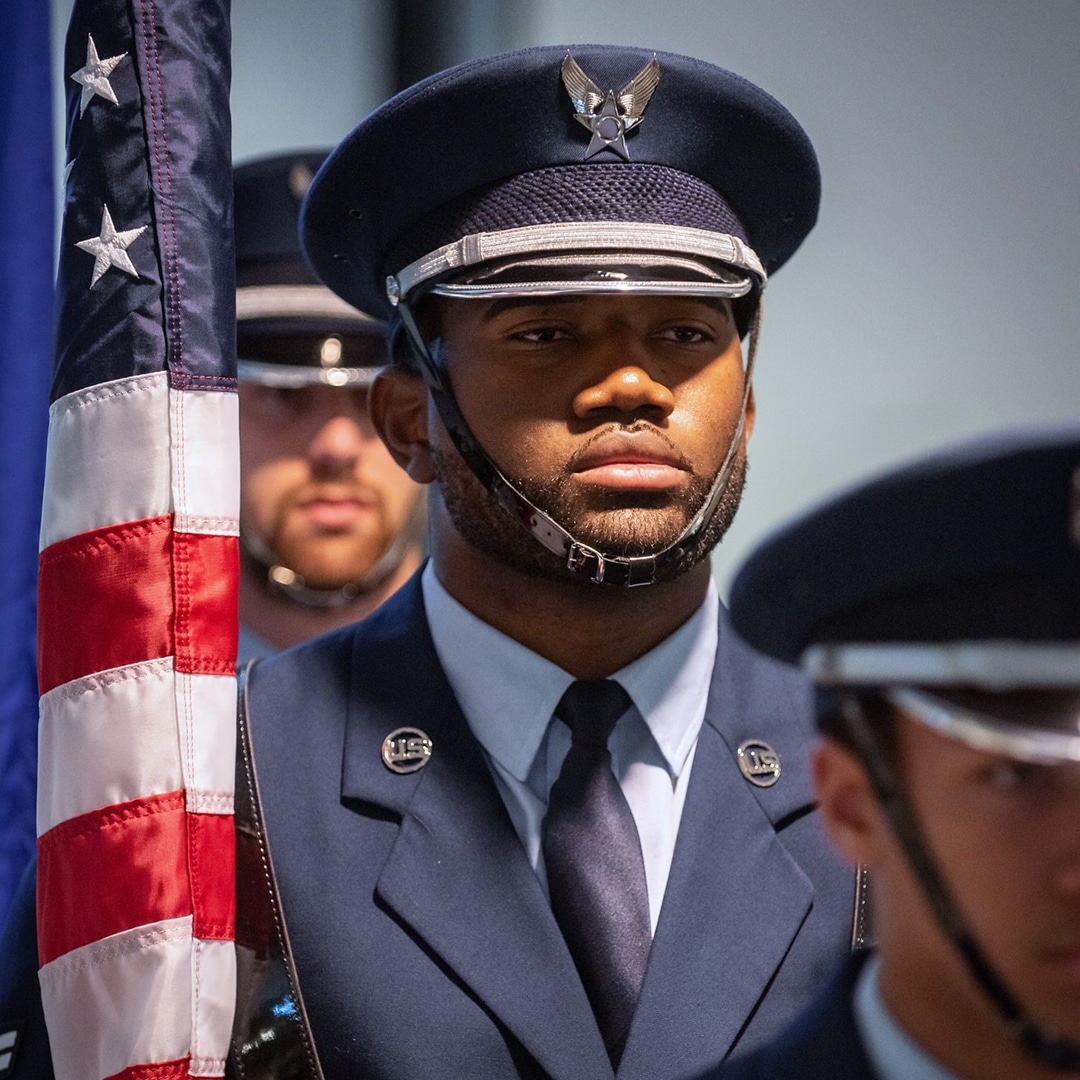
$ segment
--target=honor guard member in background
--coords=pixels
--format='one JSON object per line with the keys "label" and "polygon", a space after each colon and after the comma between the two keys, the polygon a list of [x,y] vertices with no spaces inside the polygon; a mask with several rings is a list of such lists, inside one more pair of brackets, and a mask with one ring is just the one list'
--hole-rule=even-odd
{"label": "honor guard member in background", "polygon": [[801,661],[819,684],[819,723],[824,739],[813,766],[819,804],[832,838],[852,863],[869,866],[876,950],[853,958],[793,1029],[771,1047],[715,1074],[731,1080],[1054,1080],[1080,1075],[1080,429],[969,446],[864,486],[792,526],[753,555],[732,587],[732,617],[745,639],[778,658]]}
{"label": "honor guard member in background", "polygon": [[237,266],[238,372],[240,384],[242,547],[240,663],[363,618],[412,575],[421,561],[425,526],[422,490],[396,465],[370,424],[366,398],[373,376],[386,362],[385,324],[354,309],[317,281],[300,252],[297,228],[301,202],[326,151],[288,154],[244,163],[234,173]]}
{"label": "honor guard member in background", "polygon": [[[808,770],[809,686],[798,673],[752,652],[733,635],[712,583],[709,556],[738,507],[754,410],[750,384],[764,282],[800,245],[816,218],[820,180],[811,142],[784,106],[742,78],[698,60],[628,47],[541,47],[464,64],[413,86],[378,110],[339,145],[316,177],[301,214],[304,248],[318,275],[347,302],[395,322],[395,364],[372,385],[372,420],[412,479],[430,485],[431,562],[367,621],[257,664],[246,683],[246,719],[295,980],[278,1013],[295,1017],[302,1061],[318,1055],[325,1078],[647,1078],[688,1076],[771,1037],[797,1012],[850,945],[856,876],[829,851],[813,809]],[[238,1042],[258,1054],[258,1033]]]}

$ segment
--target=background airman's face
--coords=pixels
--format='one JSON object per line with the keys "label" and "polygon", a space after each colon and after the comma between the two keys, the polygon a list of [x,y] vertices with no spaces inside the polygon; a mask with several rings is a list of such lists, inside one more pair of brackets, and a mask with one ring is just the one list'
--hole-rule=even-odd
{"label": "background airman's face", "polygon": [[[995,970],[1035,1020],[1049,1032],[1080,1042],[1080,764],[1031,764],[971,748],[901,715],[896,732],[898,765],[904,787],[929,849],[959,909]],[[882,968],[882,985],[888,1005],[920,1035],[971,1040],[977,1036],[1012,1043],[1001,1021],[934,920],[907,861],[875,801],[861,764],[847,751],[829,741],[817,755],[815,774],[828,827],[850,858],[870,866]]]}
{"label": "background airman's face", "polygon": [[411,521],[421,489],[395,463],[372,428],[368,417],[366,391],[319,386],[296,389],[279,389],[243,382],[240,388],[241,496],[243,528],[254,532],[282,564],[300,574],[313,588],[336,588],[363,578]]}

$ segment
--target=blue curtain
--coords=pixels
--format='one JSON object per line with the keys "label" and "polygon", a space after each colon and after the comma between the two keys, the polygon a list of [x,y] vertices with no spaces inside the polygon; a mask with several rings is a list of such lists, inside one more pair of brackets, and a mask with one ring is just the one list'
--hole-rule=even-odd
{"label": "blue curtain", "polygon": [[49,4],[44,0],[4,0],[5,88],[0,98],[0,924],[18,880],[34,849],[37,709],[35,630],[37,546],[52,364],[53,317],[52,312],[54,220],[52,109],[49,45]]}

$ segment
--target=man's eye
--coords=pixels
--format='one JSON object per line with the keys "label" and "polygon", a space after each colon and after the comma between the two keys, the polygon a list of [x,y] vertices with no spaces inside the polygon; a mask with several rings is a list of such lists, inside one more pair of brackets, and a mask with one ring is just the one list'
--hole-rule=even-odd
{"label": "man's eye", "polygon": [[699,328],[691,326],[676,326],[667,328],[660,333],[661,337],[679,344],[689,345],[703,343],[712,340],[712,336]]}
{"label": "man's eye", "polygon": [[1050,781],[1052,774],[1050,767],[1027,762],[1015,761],[1003,761],[990,767],[987,774],[990,785],[1000,791],[1011,791],[1036,789],[1045,785]]}
{"label": "man's eye", "polygon": [[547,344],[562,340],[570,339],[570,334],[561,328],[548,326],[533,328],[518,332],[513,335],[514,339],[536,344]]}
{"label": "man's eye", "polygon": [[270,393],[270,404],[278,410],[301,411],[307,404],[309,395],[301,390],[281,388],[271,388]]}

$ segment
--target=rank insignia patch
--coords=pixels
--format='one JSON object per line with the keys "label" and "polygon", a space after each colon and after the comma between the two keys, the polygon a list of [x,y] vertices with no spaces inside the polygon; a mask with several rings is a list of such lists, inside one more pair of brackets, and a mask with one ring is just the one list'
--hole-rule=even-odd
{"label": "rank insignia patch", "polygon": [[21,1026],[0,1025],[0,1080],[12,1075],[16,1061],[21,1031]]}

